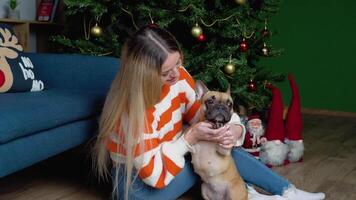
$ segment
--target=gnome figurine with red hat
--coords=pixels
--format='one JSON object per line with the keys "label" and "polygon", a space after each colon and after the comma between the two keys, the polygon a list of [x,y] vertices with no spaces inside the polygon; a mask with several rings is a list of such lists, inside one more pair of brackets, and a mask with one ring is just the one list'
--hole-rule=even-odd
{"label": "gnome figurine with red hat", "polygon": [[285,143],[288,145],[289,150],[287,158],[289,162],[294,162],[301,161],[304,151],[304,146],[302,138],[302,121],[301,106],[299,92],[297,85],[294,79],[291,74],[290,75],[289,73],[288,78],[290,84],[292,95],[285,123],[286,135]]}
{"label": "gnome figurine with red hat", "polygon": [[272,100],[268,115],[267,124],[265,135],[267,142],[262,143],[261,147],[260,156],[261,161],[268,166],[278,166],[284,164],[288,151],[288,146],[284,143],[285,137],[285,132],[283,116],[283,103],[281,93],[279,89],[273,85],[269,87],[272,91]]}
{"label": "gnome figurine with red hat", "polygon": [[263,137],[265,131],[262,122],[259,115],[257,114],[253,114],[249,116],[247,121],[245,139],[243,144],[243,148],[257,159],[259,159],[260,147],[262,143],[266,141],[266,137]]}

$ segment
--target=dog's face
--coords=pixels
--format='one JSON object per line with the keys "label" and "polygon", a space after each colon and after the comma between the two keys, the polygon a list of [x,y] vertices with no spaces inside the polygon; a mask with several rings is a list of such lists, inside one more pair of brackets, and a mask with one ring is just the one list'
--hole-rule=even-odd
{"label": "dog's face", "polygon": [[227,92],[209,91],[205,85],[201,82],[197,82],[197,94],[201,101],[203,119],[212,123],[214,128],[219,128],[226,124],[228,122],[229,122],[233,113],[233,103],[231,95],[229,89]]}

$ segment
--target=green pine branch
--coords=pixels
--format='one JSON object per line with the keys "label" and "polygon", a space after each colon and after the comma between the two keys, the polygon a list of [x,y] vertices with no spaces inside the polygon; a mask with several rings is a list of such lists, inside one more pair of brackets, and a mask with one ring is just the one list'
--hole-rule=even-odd
{"label": "green pine branch", "polygon": [[[264,111],[268,106],[271,99],[271,92],[263,86],[267,82],[274,84],[284,79],[283,74],[275,74],[260,65],[261,58],[266,59],[279,56],[283,53],[283,49],[275,49],[269,38],[276,36],[271,30],[268,36],[263,36],[262,31],[265,26],[265,21],[277,13],[282,0],[247,0],[245,5],[239,5],[233,0],[216,0],[212,1],[200,0],[169,0],[165,1],[147,0],[65,0],[67,19],[69,25],[66,32],[52,39],[58,46],[58,50],[70,52],[94,55],[107,55],[119,57],[121,46],[128,36],[135,32],[137,27],[149,24],[153,20],[158,26],[168,29],[179,41],[184,53],[184,63],[189,72],[197,79],[204,81],[210,89],[225,90],[230,85],[232,94],[236,105],[244,105],[250,110]],[[84,23],[88,30],[94,25],[89,23],[90,19],[96,21],[103,30],[103,35],[99,37],[84,37]],[[199,42],[191,34],[191,29],[197,22],[207,38],[207,42]],[[249,46],[248,52],[241,52],[240,44],[244,37]],[[246,87],[251,78],[256,83],[257,91],[251,91]],[[235,72],[231,74],[226,73],[224,67],[230,63],[234,64]],[[268,56],[264,55],[262,51],[265,42],[268,49]]]}

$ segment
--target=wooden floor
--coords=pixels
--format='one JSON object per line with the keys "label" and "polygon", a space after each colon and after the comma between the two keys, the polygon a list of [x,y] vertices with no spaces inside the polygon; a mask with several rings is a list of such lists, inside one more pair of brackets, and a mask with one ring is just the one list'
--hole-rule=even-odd
{"label": "wooden floor", "polygon": [[[321,191],[326,193],[328,200],[351,200],[356,199],[356,118],[349,117],[321,116],[308,114],[303,116],[304,122],[304,140],[306,149],[303,163],[292,164],[272,169],[291,181],[299,188],[309,191]],[[0,179],[0,200],[7,200],[98,200],[109,199],[110,193],[110,184],[97,184],[90,172],[90,162],[83,156],[86,151],[82,149],[75,149],[43,162],[7,177]],[[199,199],[199,187],[197,186],[185,194],[180,200],[188,200]]]}

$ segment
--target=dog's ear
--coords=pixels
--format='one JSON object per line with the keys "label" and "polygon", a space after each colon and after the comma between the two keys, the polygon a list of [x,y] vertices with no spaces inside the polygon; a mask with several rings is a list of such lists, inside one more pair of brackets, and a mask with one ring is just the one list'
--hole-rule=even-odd
{"label": "dog's ear", "polygon": [[209,91],[209,90],[202,81],[198,80],[196,82],[196,86],[195,90],[197,95],[197,99],[201,99],[204,94]]}

